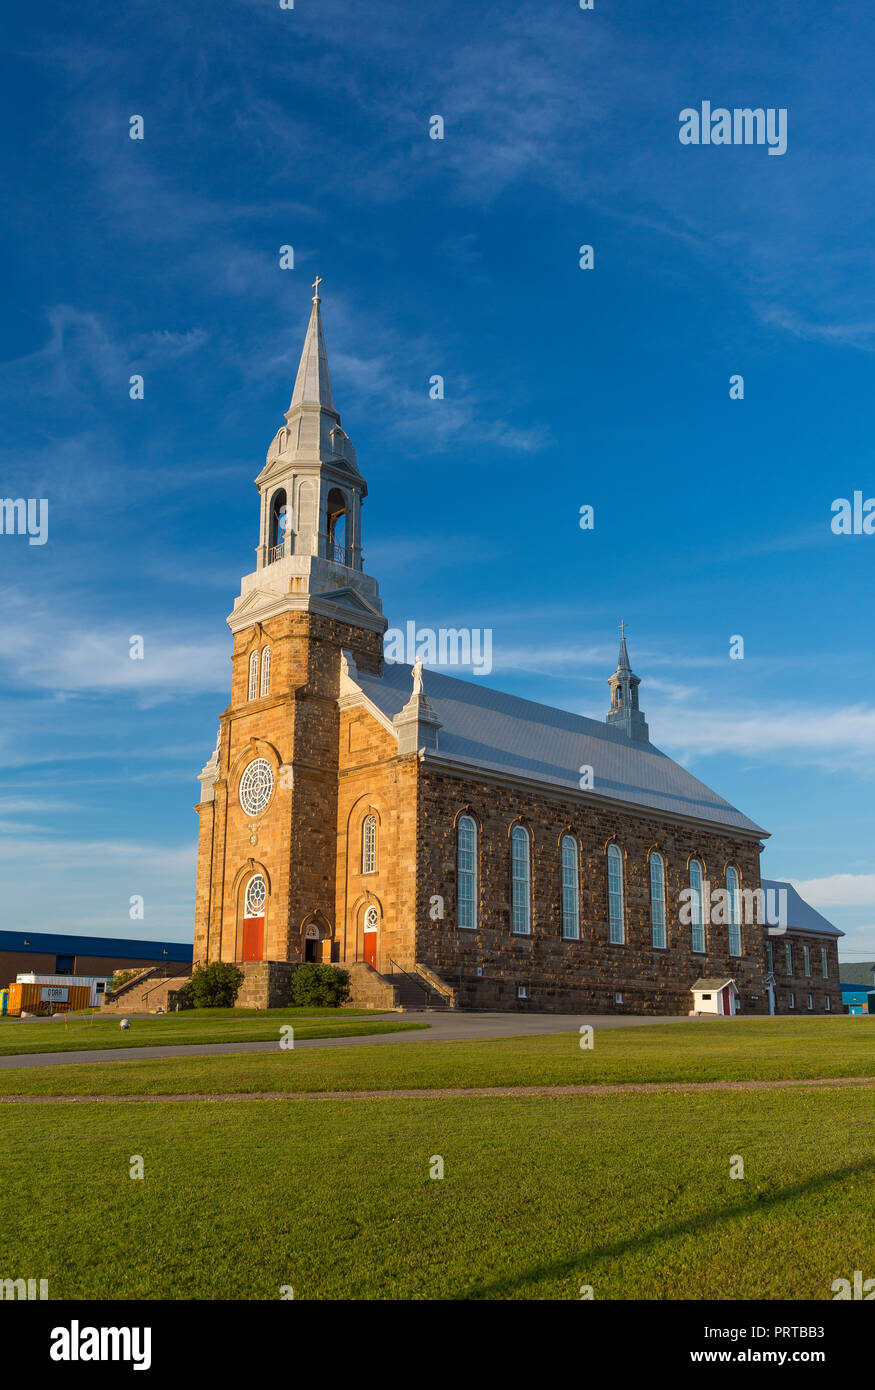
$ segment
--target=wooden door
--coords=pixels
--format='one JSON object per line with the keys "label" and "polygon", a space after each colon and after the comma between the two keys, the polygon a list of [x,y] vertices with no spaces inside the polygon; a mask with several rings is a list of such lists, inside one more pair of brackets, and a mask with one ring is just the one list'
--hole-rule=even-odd
{"label": "wooden door", "polygon": [[376,969],[377,952],[377,930],[365,928],[363,935],[363,941],[364,959],[372,968]]}
{"label": "wooden door", "polygon": [[253,961],[261,961],[263,957],[264,917],[258,918],[244,918],[243,927],[242,961],[246,962]]}

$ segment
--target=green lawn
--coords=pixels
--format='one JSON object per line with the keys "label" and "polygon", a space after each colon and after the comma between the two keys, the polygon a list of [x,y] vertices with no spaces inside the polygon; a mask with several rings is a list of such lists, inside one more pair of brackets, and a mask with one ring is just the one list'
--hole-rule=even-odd
{"label": "green lawn", "polygon": [[[466,1042],[408,1041],[367,1046],[160,1060],[126,1060],[117,1064],[73,1064],[60,1067],[0,1071],[0,1094],[168,1094],[183,1092],[289,1091],[642,1082],[875,1076],[875,1019],[842,1017],[833,1019],[691,1020],[669,1025],[596,1030],[593,1050],[581,1050],[577,1033]],[[263,1021],[266,1027],[268,1037],[276,1036],[276,1025]]]}
{"label": "green lawn", "polygon": [[14,1055],[30,1053],[222,1042],[280,1040],[282,1025],[292,1025],[298,1038],[328,1037],[409,1030],[425,1025],[401,1020],[396,1014],[376,1015],[372,1012],[331,1008],[288,1008],[259,1012],[241,1009],[208,1009],[130,1019],[130,1030],[120,1030],[120,1016],[71,1016],[62,1020],[3,1020],[0,1029],[0,1055]]}
{"label": "green lawn", "polygon": [[[283,1102],[113,1103],[3,1108],[0,1147],[4,1200],[0,1262],[5,1277],[48,1277],[50,1298],[274,1299],[290,1284],[297,1299],[578,1299],[581,1284],[592,1285],[597,1299],[829,1299],[832,1280],[875,1271],[872,1091],[805,1089],[776,1092],[626,1094],[572,1099],[499,1099]],[[128,1177],[132,1154],[144,1159],[144,1180]],[[744,1159],[745,1179],[729,1179],[731,1156]],[[443,1180],[428,1177],[433,1154],[445,1161]]]}

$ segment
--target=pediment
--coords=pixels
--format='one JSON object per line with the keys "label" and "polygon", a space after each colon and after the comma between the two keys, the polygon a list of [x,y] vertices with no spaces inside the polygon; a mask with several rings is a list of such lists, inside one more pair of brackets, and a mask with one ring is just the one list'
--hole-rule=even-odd
{"label": "pediment", "polygon": [[266,602],[275,600],[277,596],[275,592],[269,589],[255,588],[249,591],[246,596],[235,605],[232,616],[236,617],[262,605]]}
{"label": "pediment", "polygon": [[317,597],[322,601],[326,601],[357,612],[362,612],[381,617],[381,613],[364,599],[357,591],[350,587],[344,587],[339,589],[320,593]]}

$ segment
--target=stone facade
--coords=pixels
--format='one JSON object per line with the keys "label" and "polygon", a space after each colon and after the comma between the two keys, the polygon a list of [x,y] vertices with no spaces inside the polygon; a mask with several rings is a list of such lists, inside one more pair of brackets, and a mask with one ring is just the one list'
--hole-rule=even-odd
{"label": "stone facade", "polygon": [[[682,926],[675,906],[689,881],[689,859],[698,857],[712,886],[724,886],[726,865],[735,864],[743,886],[759,887],[759,841],[672,823],[656,816],[587,806],[578,798],[550,797],[515,786],[458,778],[423,770],[419,822],[421,877],[419,883],[417,957],[457,988],[463,1007],[633,1013],[686,1013],[691,1006],[690,986],[699,975],[732,975],[738,982],[743,1012],[768,1013],[761,928],[742,926],[742,956],[729,956],[728,927],[706,926],[706,953],[692,952],[690,926]],[[456,820],[464,811],[478,825],[479,912],[476,932],[456,927]],[[511,924],[510,832],[516,823],[525,824],[532,838],[531,935],[514,935]],[[560,840],[569,833],[579,844],[580,938],[563,939]],[[622,946],[609,943],[606,848],[613,841],[623,854],[626,940]],[[649,853],[658,849],[665,861],[666,949],[653,948],[650,911]],[[429,900],[434,893],[445,897],[445,919],[429,920]],[[526,987],[526,999],[517,997],[520,986]]]}
{"label": "stone facade", "polygon": [[[839,971],[838,946],[836,939],[788,931],[769,938],[766,948],[767,954],[771,950],[777,1013],[843,1013]],[[826,951],[826,977],[823,972],[822,950]],[[805,971],[805,949],[809,952],[808,960],[809,974]],[[790,952],[790,970],[787,969],[787,948]]]}

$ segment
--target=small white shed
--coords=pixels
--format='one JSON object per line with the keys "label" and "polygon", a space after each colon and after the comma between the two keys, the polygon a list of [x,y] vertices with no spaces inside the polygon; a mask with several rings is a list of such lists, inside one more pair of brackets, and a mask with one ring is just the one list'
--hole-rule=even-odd
{"label": "small white shed", "polygon": [[702,1014],[706,1015],[733,1016],[738,1013],[739,999],[739,992],[736,982],[733,978],[700,978],[691,986],[694,1008],[689,1012],[693,1015]]}

